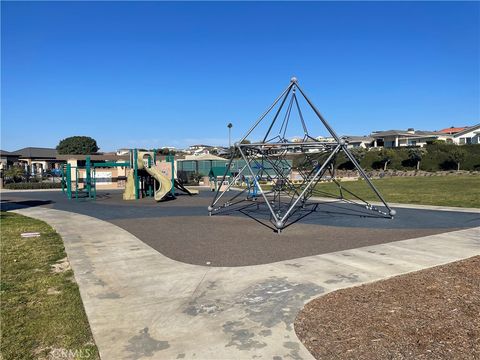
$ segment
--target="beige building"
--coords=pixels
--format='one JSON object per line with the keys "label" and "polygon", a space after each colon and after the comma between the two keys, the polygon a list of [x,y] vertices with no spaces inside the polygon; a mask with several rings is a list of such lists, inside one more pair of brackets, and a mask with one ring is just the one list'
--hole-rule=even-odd
{"label": "beige building", "polygon": [[101,167],[101,162],[118,163],[129,162],[129,155],[105,154],[100,154],[98,155],[58,155],[57,159],[72,166],[72,181],[76,181],[78,179],[80,185],[83,183],[86,177],[86,170],[82,168],[86,166],[86,157],[89,156],[92,164],[95,164],[94,170],[91,175],[94,177],[97,189],[111,189],[124,188],[127,174],[127,167],[123,166],[114,167],[110,166]]}

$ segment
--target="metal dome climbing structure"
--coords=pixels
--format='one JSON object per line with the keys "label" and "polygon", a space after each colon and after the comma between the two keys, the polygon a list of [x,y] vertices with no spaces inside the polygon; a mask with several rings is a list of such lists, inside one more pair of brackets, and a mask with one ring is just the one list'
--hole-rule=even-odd
{"label": "metal dome climbing structure", "polygon": [[[297,79],[293,77],[287,87],[234,146],[222,180],[223,186],[218,189],[211,204],[208,208],[209,216],[226,212],[238,211],[280,232],[287,226],[314,211],[322,211],[318,197],[324,195],[317,185],[326,180],[333,182],[338,188],[338,193],[335,197],[340,201],[353,206],[360,206],[379,217],[393,218],[395,210],[391,209],[362,168],[348,147],[348,143],[338,135],[299,86]],[[336,178],[335,163],[338,156],[343,152],[365,183],[383,205],[379,207],[373,205],[350,190]],[[296,157],[295,171],[299,178],[293,181],[290,175],[293,165],[289,158]],[[323,131],[329,138],[318,138],[311,135],[312,127],[316,132]],[[232,166],[235,161],[242,162],[236,172],[232,172]],[[306,110],[300,109],[304,102],[311,116],[306,116]],[[243,190],[234,186],[248,184]],[[257,140],[247,141],[249,137]],[[292,133],[298,137],[292,139]]]}

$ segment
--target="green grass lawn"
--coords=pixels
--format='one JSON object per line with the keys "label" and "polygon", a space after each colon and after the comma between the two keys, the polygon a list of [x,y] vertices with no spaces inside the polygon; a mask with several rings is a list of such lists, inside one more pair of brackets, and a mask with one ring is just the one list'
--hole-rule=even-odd
{"label": "green grass lawn", "polygon": [[[99,359],[98,352],[95,346],[77,286],[70,268],[53,271],[53,265],[66,265],[66,256],[62,239],[53,229],[44,222],[12,213],[1,212],[0,224],[1,232],[1,281],[0,285],[1,307],[1,359],[70,359],[74,358],[89,359]],[[19,235],[25,232],[39,232],[42,236],[35,238],[23,238]]]}
{"label": "green grass lawn", "polygon": [[[480,208],[480,176],[469,176],[443,176],[421,177],[396,177],[373,180],[374,184],[388,202],[399,203],[462,207]],[[373,193],[366,185],[365,181],[346,182],[342,183],[345,187],[364,199],[370,201],[377,201],[377,197]],[[317,189],[323,191],[334,194],[338,194],[337,186],[332,183],[317,184]],[[318,197],[322,194],[316,194]]]}

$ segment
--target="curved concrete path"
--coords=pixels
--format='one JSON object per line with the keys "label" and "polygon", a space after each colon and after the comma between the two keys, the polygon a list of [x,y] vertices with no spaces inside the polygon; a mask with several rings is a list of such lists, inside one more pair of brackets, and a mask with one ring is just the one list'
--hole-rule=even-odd
{"label": "curved concrete path", "polygon": [[436,235],[263,265],[243,267],[212,267],[183,264],[165,257],[126,231],[110,223],[84,215],[39,207],[16,210],[16,212],[45,221],[54,227],[63,238],[68,256],[77,281],[96,343],[103,359],[308,359],[312,357],[296,337],[293,327],[294,317],[307,301],[326,292],[453,261],[480,254],[480,227]]}

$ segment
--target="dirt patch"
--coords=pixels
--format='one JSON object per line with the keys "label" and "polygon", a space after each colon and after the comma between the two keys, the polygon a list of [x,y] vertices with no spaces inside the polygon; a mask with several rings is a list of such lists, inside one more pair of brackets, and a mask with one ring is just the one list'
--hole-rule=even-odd
{"label": "dirt patch", "polygon": [[298,336],[310,352],[318,359],[480,359],[480,255],[469,259],[412,273],[373,283],[329,293],[308,303],[296,318],[295,329]]}
{"label": "dirt patch", "polygon": [[48,288],[47,290],[47,294],[50,295],[56,295],[61,294],[61,290],[60,292],[58,289],[51,287],[53,288]]}
{"label": "dirt patch", "polygon": [[52,265],[51,266],[51,271],[54,273],[62,273],[67,271],[71,269],[70,264],[67,257],[64,258],[60,260],[56,263]]}

